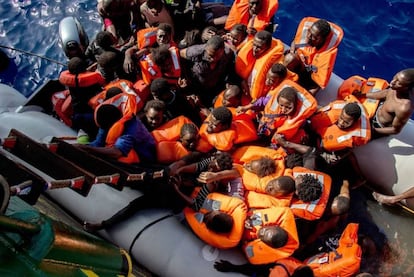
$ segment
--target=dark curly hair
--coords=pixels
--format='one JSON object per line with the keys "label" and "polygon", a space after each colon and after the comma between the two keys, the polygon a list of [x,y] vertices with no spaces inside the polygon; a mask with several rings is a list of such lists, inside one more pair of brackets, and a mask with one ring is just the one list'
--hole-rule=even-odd
{"label": "dark curly hair", "polygon": [[295,191],[295,182],[293,178],[289,176],[281,176],[276,179],[278,180],[280,189],[284,191],[282,192],[285,192],[285,195],[287,195]]}
{"label": "dark curly hair", "polygon": [[324,19],[319,19],[313,24],[319,31],[322,38],[327,38],[331,31],[331,27],[328,21]]}
{"label": "dark curly hair", "polygon": [[285,246],[288,240],[288,234],[286,230],[279,226],[271,226],[272,229],[274,229],[274,232],[272,237],[268,245],[273,248],[279,248]]}
{"label": "dark curly hair", "polygon": [[214,117],[217,120],[223,125],[227,127],[230,127],[233,119],[231,111],[226,107],[222,107],[224,106],[220,107],[214,108],[212,112],[211,113]]}
{"label": "dark curly hair", "polygon": [[225,152],[216,152],[214,155],[215,158],[220,169],[221,170],[228,170],[233,168],[233,159],[231,155],[229,153]]}
{"label": "dark curly hair", "polygon": [[98,46],[103,48],[104,50],[108,50],[114,43],[112,34],[110,32],[106,31],[100,31],[96,36],[95,41]]}
{"label": "dark curly hair", "polygon": [[180,130],[180,137],[182,137],[186,134],[198,134],[199,130],[197,126],[193,123],[184,123]]}
{"label": "dark curly hair", "polygon": [[355,102],[351,102],[353,103],[348,103],[343,107],[344,111],[347,115],[352,117],[354,120],[358,120],[360,118],[361,114],[361,107]]}
{"label": "dark curly hair", "polygon": [[257,160],[259,162],[260,166],[257,172],[257,176],[261,178],[269,175],[275,173],[277,168],[276,165],[275,161],[271,158],[267,156],[263,156]]}
{"label": "dark curly hair", "polygon": [[281,79],[284,79],[287,75],[287,67],[281,63],[276,63],[272,65],[271,69],[270,69],[273,74],[277,74]]}
{"label": "dark curly hair", "polygon": [[302,181],[299,186],[297,184],[297,189],[296,193],[299,199],[305,202],[310,202],[316,200],[320,198],[322,194],[322,185],[320,181],[316,178],[310,174],[304,174],[303,177]]}
{"label": "dark curly hair", "polygon": [[145,113],[151,109],[155,109],[153,110],[165,112],[166,108],[166,106],[164,102],[160,100],[155,99],[147,102],[144,108]]}
{"label": "dark curly hair", "polygon": [[207,228],[217,233],[228,233],[232,230],[234,223],[234,219],[229,215],[225,213],[221,212],[219,213],[214,215],[211,220],[205,222]]}

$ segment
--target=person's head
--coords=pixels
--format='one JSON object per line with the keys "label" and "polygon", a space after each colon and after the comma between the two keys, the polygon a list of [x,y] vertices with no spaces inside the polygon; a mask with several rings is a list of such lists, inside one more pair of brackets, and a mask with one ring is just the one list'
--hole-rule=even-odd
{"label": "person's head", "polygon": [[280,177],[270,180],[267,184],[265,188],[266,194],[276,197],[281,197],[286,196],[294,192],[295,190],[295,183],[294,179],[288,176],[280,176]]}
{"label": "person's head", "polygon": [[68,63],[68,71],[72,74],[79,74],[85,72],[87,68],[87,62],[83,59],[78,57],[74,57],[70,59]]}
{"label": "person's head", "polygon": [[193,123],[184,123],[180,130],[180,141],[185,148],[190,151],[195,150],[199,137],[199,130],[197,126]]}
{"label": "person's head", "polygon": [[298,97],[297,92],[293,87],[287,86],[286,85],[279,93],[277,97],[277,100],[281,114],[288,115],[293,115],[295,112],[296,105]]}
{"label": "person's head", "polygon": [[361,114],[361,107],[355,102],[351,102],[353,103],[347,103],[342,110],[336,124],[337,125],[339,129],[346,129],[350,127],[360,118]]}
{"label": "person's head", "polygon": [[226,107],[223,106],[221,107],[214,108],[209,117],[207,128],[207,133],[218,133],[222,131],[227,130],[230,128],[232,121],[232,114],[230,110]]}
{"label": "person's head", "polygon": [[208,171],[215,172],[232,169],[233,165],[233,161],[232,157],[229,153],[225,152],[219,152],[221,151],[214,153],[214,159],[211,160],[208,167]]}
{"label": "person's head", "polygon": [[241,105],[241,101],[242,95],[241,89],[236,85],[229,85],[226,89],[223,94],[222,105],[225,107],[237,107]]}
{"label": "person's head", "polygon": [[414,68],[408,68],[410,69],[405,69],[399,72],[395,75],[390,83],[390,88],[400,93],[412,93],[414,90]]}
{"label": "person's head", "polygon": [[122,118],[122,113],[116,106],[109,104],[103,104],[98,107],[96,111],[96,124],[101,128],[105,130],[107,130],[111,128],[115,122],[116,122]]}
{"label": "person's head", "polygon": [[159,46],[164,45],[169,45],[172,39],[172,27],[170,24],[164,23],[160,23],[158,26],[156,36],[156,40]]}
{"label": "person's head", "polygon": [[214,211],[207,212],[204,216],[203,221],[208,229],[216,233],[223,234],[231,232],[232,228],[233,228],[234,222],[233,218],[229,215],[223,212],[218,211],[214,210]]}
{"label": "person's head", "polygon": [[298,198],[304,202],[311,202],[316,200],[320,198],[322,194],[322,184],[317,178],[310,174],[301,174],[295,178],[296,194]]}
{"label": "person's head", "polygon": [[262,7],[262,0],[249,0],[249,12],[250,16],[257,15],[261,11]]}
{"label": "person's head", "polygon": [[205,45],[204,54],[204,60],[208,61],[210,63],[214,64],[218,62],[223,56],[224,52],[224,40],[221,36],[215,35],[209,39]]}
{"label": "person's head", "polygon": [[145,118],[149,131],[151,131],[161,126],[164,121],[165,104],[163,101],[156,99],[147,102],[144,108],[145,116]]}
{"label": "person's head", "polygon": [[202,43],[206,43],[211,37],[217,35],[218,33],[218,31],[216,27],[212,26],[208,26],[204,28],[201,33],[201,39]]}
{"label": "person's head", "polygon": [[272,40],[272,34],[269,32],[264,30],[256,33],[253,40],[252,52],[254,57],[257,58],[261,57],[264,53],[270,49]]}
{"label": "person's head", "polygon": [[240,23],[233,26],[228,35],[228,37],[230,41],[233,45],[237,47],[239,45],[244,41],[248,34],[247,33],[247,26],[243,24]]}
{"label": "person's head", "polygon": [[262,241],[269,246],[273,248],[279,248],[285,246],[288,240],[288,233],[282,228],[278,226],[265,226],[261,228],[260,228],[258,232],[258,238]]}
{"label": "person's head", "polygon": [[340,215],[344,214],[349,211],[350,205],[350,201],[349,197],[338,195],[333,200],[331,206],[331,214],[334,215]]}
{"label": "person's head", "polygon": [[312,25],[308,30],[307,33],[307,42],[309,45],[318,49],[322,47],[325,43],[327,38],[329,35],[331,31],[331,27],[328,21],[327,21],[323,19],[320,19],[315,22]]}
{"label": "person's head", "polygon": [[98,56],[97,57],[97,64],[103,68],[105,70],[114,70],[123,63],[121,56],[116,53],[117,52],[109,51],[104,51],[103,53]]}
{"label": "person's head", "polygon": [[170,85],[166,79],[164,78],[157,78],[151,82],[150,89],[150,91],[154,99],[156,99],[160,100],[164,102],[169,102],[169,101],[173,95],[171,91],[171,89]]}
{"label": "person's head", "polygon": [[265,85],[273,88],[280,84],[286,77],[287,75],[287,70],[286,66],[281,63],[274,63],[267,73],[265,81]]}
{"label": "person's head", "polygon": [[156,16],[158,16],[159,12],[161,12],[163,5],[162,1],[160,0],[147,0],[146,2],[148,7],[153,15]]}
{"label": "person's head", "polygon": [[172,71],[173,65],[173,61],[169,50],[169,46],[165,44],[163,45],[158,46],[160,47],[153,48],[151,49],[152,59],[155,64],[159,67],[162,73],[169,73]]}
{"label": "person's head", "polygon": [[108,49],[114,44],[115,40],[114,36],[109,32],[107,31],[101,31],[97,33],[95,40],[96,45],[106,50]]}
{"label": "person's head", "polygon": [[244,164],[244,167],[246,170],[255,174],[260,178],[264,177],[271,174],[275,173],[277,168],[276,165],[275,161],[271,158],[267,156],[263,156],[263,157],[256,159],[250,161]]}
{"label": "person's head", "polygon": [[106,92],[105,96],[105,100],[109,99],[117,95],[122,93],[122,90],[118,87],[114,87],[116,86],[109,88]]}

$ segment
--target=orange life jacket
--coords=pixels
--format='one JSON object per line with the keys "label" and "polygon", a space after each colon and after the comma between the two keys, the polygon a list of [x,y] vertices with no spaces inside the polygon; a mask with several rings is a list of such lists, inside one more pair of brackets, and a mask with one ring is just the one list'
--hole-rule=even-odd
{"label": "orange life jacket", "polygon": [[51,99],[53,108],[58,117],[67,125],[70,127],[72,126],[72,120],[71,118],[73,114],[73,111],[71,103],[71,98],[70,91],[68,90],[62,90],[64,91],[59,91],[52,94]]}
{"label": "orange life jacket", "polygon": [[241,23],[249,27],[253,27],[258,31],[264,30],[271,22],[272,18],[276,12],[279,6],[278,0],[261,0],[262,7],[258,15],[257,14],[254,18],[250,18],[249,11],[249,0],[235,0],[233,3],[226,20],[225,27],[226,30],[230,31],[233,26],[239,23]]}
{"label": "orange life jacket", "polygon": [[[74,87],[86,88],[90,86],[97,85],[101,85],[105,84],[105,80],[100,73],[96,72],[88,72],[81,73],[76,76],[75,74],[71,74],[67,69],[60,74],[59,79],[60,83],[64,85],[69,88]],[[54,93],[51,100],[55,111],[59,118],[68,126],[72,126],[72,117],[73,113],[72,104],[72,98],[70,94],[69,90]]]}
{"label": "orange life jacket", "polygon": [[[217,95],[214,102],[214,108],[221,107],[223,106],[223,100],[224,92],[227,90],[223,90],[220,94]],[[245,105],[249,104],[251,101],[250,97],[249,97],[244,94],[242,96],[240,105],[244,106]],[[236,112],[236,108],[238,107],[226,107],[232,112],[233,118],[233,120],[237,119],[240,115],[239,116]],[[245,113],[251,117],[251,118],[255,118],[256,115],[255,114],[253,111],[249,111]]]}
{"label": "orange life jacket", "polygon": [[232,121],[230,129],[222,131],[218,133],[214,133],[210,134],[207,131],[207,127],[210,116],[208,116],[200,128],[199,135],[200,133],[200,140],[208,142],[211,146],[211,148],[215,148],[221,151],[227,151],[231,150],[234,145],[240,143],[254,141],[258,139],[255,126],[251,118],[242,119],[240,118]]}
{"label": "orange life jacket", "polygon": [[330,176],[322,172],[312,170],[302,167],[294,167],[293,169],[289,169],[285,171],[285,175],[295,178],[299,175],[310,174],[318,179],[322,185],[322,194],[320,198],[311,202],[304,202],[293,196],[290,207],[293,212],[295,216],[309,220],[315,220],[320,218],[324,212],[326,208],[329,198],[331,188],[332,180]]}
{"label": "orange life jacket", "polygon": [[267,156],[271,158],[275,161],[276,165],[276,172],[270,175],[263,177],[259,177],[255,174],[241,167],[236,168],[239,172],[243,180],[244,185],[246,190],[253,191],[260,193],[266,193],[265,189],[268,182],[273,179],[282,176],[285,170],[284,155],[279,152],[281,151],[259,146],[242,146],[234,151],[232,154],[233,160],[236,163],[240,164],[244,164],[250,161],[258,159],[262,157]]}
{"label": "orange life jacket", "polygon": [[338,99],[345,99],[347,96],[352,95],[357,92],[361,92],[363,94],[357,97],[358,99],[366,109],[367,115],[370,119],[374,116],[378,107],[380,100],[364,97],[368,93],[375,92],[383,90],[390,86],[386,80],[378,78],[370,77],[367,79],[357,75],[354,75],[344,81],[338,89]]}
{"label": "orange life jacket", "polygon": [[260,193],[266,193],[265,189],[268,182],[273,179],[283,175],[285,168],[285,160],[284,162],[285,153],[280,149],[277,150],[265,147],[253,145],[251,146],[243,146],[236,149],[232,154],[233,162],[242,165],[253,160],[259,159],[265,156],[269,157],[275,161],[276,165],[276,172],[270,175],[261,178],[255,174],[241,167],[236,168],[239,172],[243,180],[244,187],[246,190],[253,191]]}
{"label": "orange life jacket", "polygon": [[304,265],[303,262],[300,261],[292,257],[288,257],[277,261],[276,265],[270,270],[270,272],[269,277],[290,277],[294,272],[297,268]]}
{"label": "orange life jacket", "polygon": [[162,141],[176,141],[180,138],[180,134],[182,126],[187,123],[191,123],[191,120],[186,117],[182,115],[168,121],[162,125],[151,132],[152,136],[153,136],[156,143],[158,143]]}
{"label": "orange life jacket", "polygon": [[274,207],[289,207],[290,205],[293,194],[283,197],[274,197],[270,195],[263,193],[259,193],[255,191],[248,191],[245,193],[245,197],[248,208],[260,209]]}
{"label": "orange life jacket", "polygon": [[258,159],[264,156],[267,156],[271,158],[276,161],[278,169],[283,172],[285,167],[284,164],[285,152],[278,149],[276,150],[271,148],[259,146],[251,145],[253,146],[243,146],[236,149],[232,154],[233,162],[239,164],[244,164],[248,162],[253,160]]}
{"label": "orange life jacket", "polygon": [[[236,197],[229,196],[219,193],[213,192],[208,195],[202,207],[199,212],[196,212],[187,206],[184,210],[184,214],[188,223],[196,235],[205,242],[217,248],[224,249],[235,247],[240,242],[243,232],[247,211],[247,207],[243,200]],[[224,234],[218,234],[208,229],[203,221],[204,214],[213,210],[217,210],[225,213],[231,215],[234,221],[233,227],[230,233]],[[199,190],[198,187],[195,191],[194,196],[196,196]]]}
{"label": "orange life jacket", "polygon": [[[270,207],[272,208],[252,210],[253,216],[256,219],[251,221],[255,228],[256,236],[261,227],[278,225],[288,233],[288,240],[285,246],[278,248],[272,248],[257,238],[251,241],[245,241],[243,244],[243,249],[248,261],[252,264],[262,264],[271,263],[287,257],[291,256],[298,247],[299,246],[299,242],[294,215],[290,209],[285,207]],[[249,230],[245,229],[248,233]]]}
{"label": "orange life jacket", "polygon": [[144,95],[141,93],[136,91],[134,87],[134,85],[131,81],[123,79],[119,79],[111,82],[104,87],[104,90],[89,100],[88,104],[94,109],[99,105],[105,101],[107,91],[111,88],[116,87],[120,89],[121,89],[122,93],[125,93],[130,95],[135,96],[135,100],[136,110],[133,112],[136,114],[142,109],[145,103],[146,99],[146,98],[141,97]]}
{"label": "orange life jacket", "polygon": [[[125,123],[131,119],[135,116],[136,106],[136,96],[126,93],[121,93],[110,98],[105,101],[100,105],[109,104],[116,106],[122,113],[122,118],[113,124],[113,125],[109,130],[106,139],[106,146],[109,147],[113,146],[118,138],[123,134],[124,128]],[[140,161],[138,155],[134,149],[131,149],[126,157],[121,157],[117,160],[124,163],[137,163]],[[96,112],[99,106],[95,110],[95,120],[96,118]]]}
{"label": "orange life jacket", "polygon": [[137,45],[138,49],[146,48],[151,46],[155,44],[156,42],[157,36],[157,32],[158,28],[156,27],[150,27],[148,28],[144,28],[137,31]]}
{"label": "orange life jacket", "polygon": [[188,154],[189,154],[189,151],[184,147],[180,141],[161,141],[157,143],[156,144],[157,162],[164,164],[170,164],[174,162],[179,160]]}
{"label": "orange life jacket", "polygon": [[[268,93],[273,96],[265,106],[263,113],[263,115],[260,120],[258,131],[260,133],[266,132],[271,133],[275,130],[276,133],[284,135],[287,140],[291,140],[298,130],[304,123],[317,109],[317,101],[308,91],[296,83],[290,80],[285,80],[275,88]],[[294,88],[298,91],[297,96],[297,100],[295,114],[289,118],[286,116],[280,116],[280,109],[277,98],[281,90],[288,86]],[[276,143],[276,141],[272,138],[272,142]]]}
{"label": "orange life jacket", "polygon": [[177,84],[178,79],[181,75],[181,71],[180,58],[179,49],[173,45],[169,50],[172,61],[172,66],[171,70],[167,73],[162,73],[160,67],[154,63],[152,58],[152,54],[145,55],[141,58],[139,62],[141,70],[142,78],[146,84],[150,85],[154,79],[162,77],[166,78],[169,83],[173,84]]}
{"label": "orange life jacket", "polygon": [[325,43],[319,50],[313,47],[307,45],[307,33],[312,24],[318,20],[318,18],[312,17],[306,17],[301,20],[294,39],[295,44],[299,46],[297,52],[306,66],[312,70],[311,77],[321,88],[325,88],[329,81],[335,64],[337,53],[337,48],[343,37],[343,31],[341,27],[329,21],[331,28],[331,33],[329,34]]}
{"label": "orange life jacket", "polygon": [[339,247],[328,253],[324,253],[318,254],[305,260],[304,263],[312,268],[315,276],[318,277],[327,277],[336,276],[347,277],[354,276],[360,270],[361,256],[362,253],[361,248],[358,244],[358,223],[349,223],[343,232],[339,240]]}
{"label": "orange life jacket", "polygon": [[253,100],[265,95],[266,93],[265,88],[265,84],[266,76],[269,70],[272,66],[274,64],[281,61],[283,58],[284,44],[278,39],[272,38],[271,47],[263,54],[258,58],[253,57],[253,40],[248,42],[241,48],[236,57],[235,65],[236,73],[242,78],[248,82],[250,90],[250,95]]}
{"label": "orange life jacket", "polygon": [[89,71],[76,75],[69,72],[69,70],[66,70],[60,73],[59,79],[60,83],[68,87],[82,87],[80,88],[96,85],[96,84],[103,85],[105,84],[105,80],[100,73],[96,72],[97,71],[89,72]]}
{"label": "orange life jacket", "polygon": [[[353,95],[348,95],[346,100],[337,100],[322,108],[310,118],[311,122],[311,126],[321,138],[321,144],[324,149],[328,151],[336,151],[363,145],[369,142],[371,138],[371,131],[370,120],[365,109]],[[350,102],[357,102],[361,108],[361,116],[352,126],[344,130],[339,128],[336,123],[344,106]]]}

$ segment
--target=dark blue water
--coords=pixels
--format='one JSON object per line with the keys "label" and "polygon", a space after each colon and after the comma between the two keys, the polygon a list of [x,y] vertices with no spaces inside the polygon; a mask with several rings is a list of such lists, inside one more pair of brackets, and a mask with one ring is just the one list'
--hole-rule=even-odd
{"label": "dark blue water", "polygon": [[[344,78],[357,74],[366,77],[378,77],[390,80],[396,72],[404,68],[414,67],[414,37],[412,33],[414,26],[412,19],[414,15],[414,0],[399,1],[393,0],[386,1],[382,0],[348,1],[343,0],[331,1],[301,0],[279,0],[280,6],[275,19],[279,26],[274,35],[289,44],[294,36],[298,22],[305,16],[312,16],[321,17],[338,24],[344,29],[345,35],[339,49],[335,70],[338,75]],[[3,0],[0,6],[0,45],[4,45],[18,48],[45,56],[61,62],[66,62],[66,58],[58,44],[58,26],[61,19],[67,16],[76,16],[82,23],[91,40],[100,26],[100,19],[95,10],[97,0],[77,0],[73,1],[65,0],[51,1]],[[56,78],[63,67],[54,63],[36,57],[25,55],[15,51],[6,50],[7,54],[14,59],[18,69],[18,73],[12,85],[25,95],[29,95],[37,87],[47,79]],[[232,0],[226,0],[227,4]]]}

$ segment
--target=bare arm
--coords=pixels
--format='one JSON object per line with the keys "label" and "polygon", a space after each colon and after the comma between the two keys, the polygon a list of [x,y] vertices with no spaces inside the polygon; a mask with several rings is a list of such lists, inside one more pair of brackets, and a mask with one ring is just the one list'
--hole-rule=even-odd
{"label": "bare arm", "polygon": [[374,92],[369,92],[364,95],[368,98],[380,100],[381,99],[385,99],[389,91],[389,89],[387,89],[383,90]]}
{"label": "bare arm", "polygon": [[241,176],[240,175],[239,172],[235,169],[231,169],[229,170],[225,170],[217,172],[202,172],[197,179],[199,182],[204,183],[210,183],[221,180],[226,179],[233,179]]}
{"label": "bare arm", "polygon": [[187,49],[188,48],[185,48],[180,50],[180,54],[181,58],[187,59],[187,53],[186,55]]}

